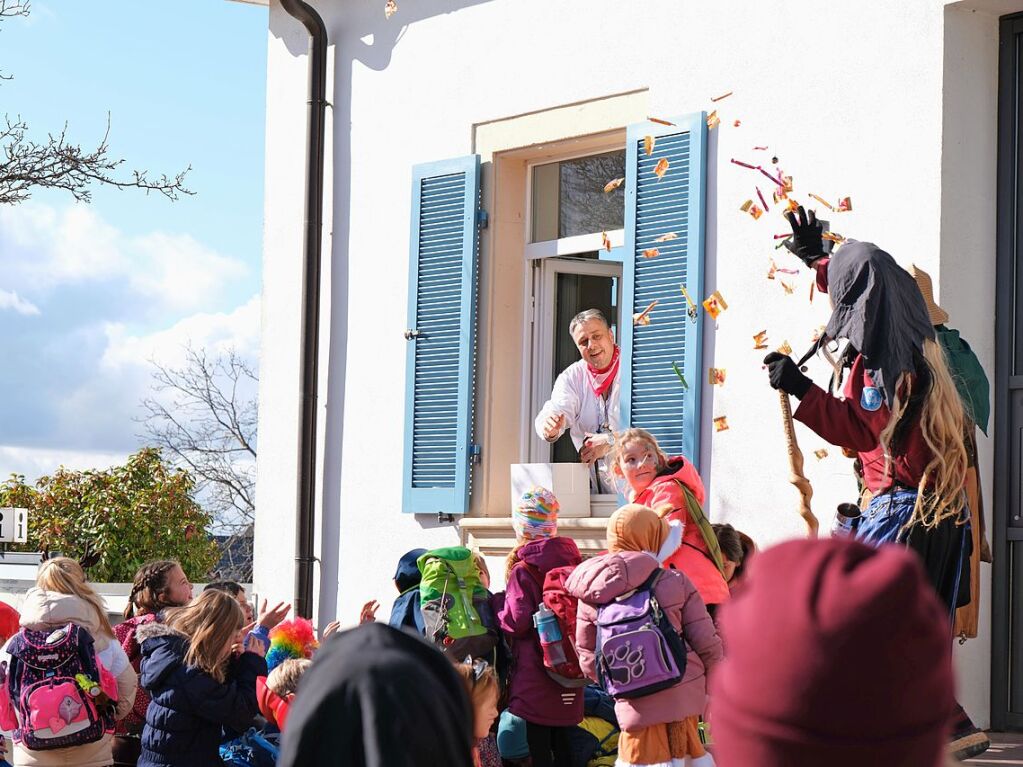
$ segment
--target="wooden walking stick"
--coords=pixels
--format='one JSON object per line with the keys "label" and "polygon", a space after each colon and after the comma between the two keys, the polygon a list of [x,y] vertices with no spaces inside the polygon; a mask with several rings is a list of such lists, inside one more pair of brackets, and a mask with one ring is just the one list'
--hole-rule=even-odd
{"label": "wooden walking stick", "polygon": [[800,504],[799,513],[807,524],[809,538],[817,538],[819,522],[811,509],[811,501],[813,493],[812,486],[804,474],[804,458],[797,442],[788,392],[779,391],[781,407],[791,473],[790,481],[800,492]]}

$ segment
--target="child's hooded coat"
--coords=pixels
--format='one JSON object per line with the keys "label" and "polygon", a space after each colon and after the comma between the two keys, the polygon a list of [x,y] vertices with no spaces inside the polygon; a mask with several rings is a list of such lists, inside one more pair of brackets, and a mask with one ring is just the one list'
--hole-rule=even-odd
{"label": "child's hooded coat", "polygon": [[267,674],[265,659],[253,653],[245,652],[231,661],[225,681],[221,683],[199,668],[188,666],[184,661],[190,642],[186,635],[160,623],[150,623],[136,632],[142,647],[142,669],[141,682],[151,696],[142,737],[142,751],[138,763],[140,767],[222,767],[219,750],[223,727],[241,732],[250,727],[257,713],[256,678]]}
{"label": "child's hooded coat", "polygon": [[539,725],[569,727],[577,725],[582,719],[584,698],[582,688],[567,688],[554,681],[546,672],[536,630],[533,623],[533,615],[538,609],[542,594],[542,582],[548,571],[558,567],[580,564],[581,556],[575,542],[568,538],[554,537],[531,541],[518,551],[519,562],[512,570],[507,585],[504,602],[496,618],[511,647],[513,661],[508,693],[508,710],[530,723]]}
{"label": "child's hooded coat", "polygon": [[[609,553],[588,560],[578,567],[567,582],[568,591],[579,599],[576,640],[582,668],[592,678],[596,679],[597,622],[598,608],[639,587],[661,566],[651,551],[655,550],[664,556],[666,543],[671,539],[670,525],[649,509],[637,506],[625,506],[609,519],[608,535]],[[687,664],[683,680],[676,686],[639,698],[616,700],[615,709],[621,729],[630,731],[657,724],[680,721],[688,716],[703,714],[706,703],[706,676],[722,657],[721,641],[703,602],[691,581],[680,571],[664,570],[653,586],[654,596],[671,623],[681,634],[687,647]]]}

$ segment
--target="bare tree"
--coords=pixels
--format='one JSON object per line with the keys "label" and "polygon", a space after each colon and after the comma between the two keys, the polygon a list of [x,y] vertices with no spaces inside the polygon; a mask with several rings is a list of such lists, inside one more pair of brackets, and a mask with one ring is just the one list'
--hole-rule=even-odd
{"label": "bare tree", "polygon": [[[172,200],[194,193],[185,187],[184,180],[191,167],[172,176],[162,175],[151,177],[146,170],[123,171],[124,160],[110,156],[108,141],[110,129],[109,113],[107,128],[96,148],[88,149],[68,140],[66,124],[58,134],[50,133],[44,141],[36,141],[29,137],[27,123],[19,117],[4,116],[0,131],[0,204],[14,204],[29,199],[33,188],[62,189],[71,193],[77,201],[91,201],[91,188],[96,185],[125,189],[132,188],[159,193]],[[31,5],[25,0],[0,0],[0,21],[15,16],[28,16]],[[11,79],[10,75],[0,74],[0,79]]]}
{"label": "bare tree", "polygon": [[247,539],[251,537],[255,506],[257,415],[257,373],[234,349],[210,357],[205,350],[189,347],[185,351],[185,361],[179,368],[153,360],[151,395],[142,401],[143,415],[138,419],[144,428],[143,436],[152,445],[161,449],[170,461],[190,471],[197,481],[197,496],[204,507],[214,515],[214,530],[228,537],[221,543],[233,577],[252,567]]}

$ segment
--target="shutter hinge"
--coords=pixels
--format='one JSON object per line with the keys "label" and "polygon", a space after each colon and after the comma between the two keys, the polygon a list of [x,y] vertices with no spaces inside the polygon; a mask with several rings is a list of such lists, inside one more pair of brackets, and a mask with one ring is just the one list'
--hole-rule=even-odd
{"label": "shutter hinge", "polygon": [[480,444],[470,444],[469,451],[470,462],[475,465],[480,465],[482,458],[482,449]]}
{"label": "shutter hinge", "polygon": [[420,336],[420,331],[417,329],[406,329],[404,332],[404,338],[407,340],[414,340]]}
{"label": "shutter hinge", "polygon": [[450,513],[438,512],[437,519],[438,523],[454,523],[455,521],[454,515]]}
{"label": "shutter hinge", "polygon": [[479,228],[484,229],[488,228],[489,222],[489,216],[486,210],[480,208],[477,212],[477,224]]}

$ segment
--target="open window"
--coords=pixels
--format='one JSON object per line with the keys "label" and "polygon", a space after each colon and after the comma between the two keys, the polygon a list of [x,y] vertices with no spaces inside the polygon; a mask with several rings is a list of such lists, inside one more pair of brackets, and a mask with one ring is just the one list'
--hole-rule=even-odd
{"label": "open window", "polygon": [[[507,536],[510,464],[578,460],[569,437],[552,446],[535,435],[532,422],[552,390],[555,377],[579,357],[567,330],[570,319],[585,308],[598,308],[607,315],[621,350],[620,423],[650,429],[668,453],[682,453],[699,463],[702,313],[691,315],[681,285],[698,301],[703,295],[706,115],[697,112],[664,125],[647,122],[557,139],[552,132],[540,139],[484,151],[484,174],[477,156],[416,167],[413,176],[406,403],[404,510],[411,513],[467,514],[471,505],[478,529],[492,528]],[[591,497],[591,516],[607,516],[619,500],[610,495]],[[634,328],[632,317],[657,300],[651,324]],[[485,233],[482,257],[477,246],[488,217],[480,209],[483,199],[491,209],[494,225]],[[483,278],[478,297],[482,320],[477,324],[477,258]],[[578,129],[578,120],[566,114],[562,128]],[[605,184],[619,177],[625,182],[606,193]],[[507,125],[491,135],[507,141]],[[482,356],[477,351],[477,326]]]}

